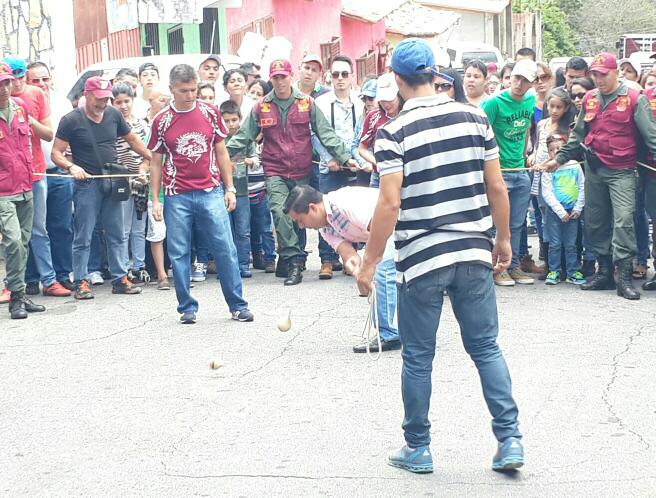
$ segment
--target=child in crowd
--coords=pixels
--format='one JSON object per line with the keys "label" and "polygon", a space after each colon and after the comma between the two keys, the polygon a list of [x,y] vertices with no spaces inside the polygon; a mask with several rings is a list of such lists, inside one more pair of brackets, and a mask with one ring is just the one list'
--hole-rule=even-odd
{"label": "child in crowd", "polygon": [[[240,153],[230,156],[233,164],[233,183],[236,190],[236,207],[230,214],[233,237],[237,251],[240,274],[242,278],[250,278],[252,275],[249,269],[251,242],[250,241],[250,208],[247,167],[260,163],[255,149],[255,145],[252,141],[246,154]],[[239,130],[242,117],[240,106],[231,99],[222,103],[219,109],[229,133],[226,139],[226,145],[232,136]]]}
{"label": "child in crowd", "polygon": [[[579,262],[576,245],[578,230],[578,221],[584,206],[584,175],[581,167],[576,161],[571,161],[559,167],[553,172],[543,172],[541,176],[542,195],[546,204],[545,221],[545,227],[550,245],[549,250],[549,271],[545,284],[554,286],[560,282],[561,266],[561,245],[565,248],[566,282],[578,285],[585,283],[584,277],[579,270]],[[557,131],[550,134],[546,140],[549,158],[554,159],[558,151],[567,141],[567,135]]]}
{"label": "child in crowd", "polygon": [[[129,264],[130,255],[132,260],[128,276],[131,282],[136,285],[145,284],[150,281],[150,277],[145,267],[145,247],[146,217],[143,212],[138,209],[141,203],[137,203],[139,194],[145,199],[147,177],[136,177],[132,182],[133,188],[133,194],[130,199],[122,203],[123,208],[124,228],[125,236],[128,241],[129,254],[125,254]],[[118,83],[113,88],[113,106],[119,110],[135,134],[145,142],[147,135],[147,125],[144,120],[137,118],[133,115],[133,103],[135,94],[132,87],[126,83]],[[148,173],[148,164],[140,155],[133,151],[123,137],[119,137],[116,142],[117,158],[118,162],[126,166],[131,174]]]}

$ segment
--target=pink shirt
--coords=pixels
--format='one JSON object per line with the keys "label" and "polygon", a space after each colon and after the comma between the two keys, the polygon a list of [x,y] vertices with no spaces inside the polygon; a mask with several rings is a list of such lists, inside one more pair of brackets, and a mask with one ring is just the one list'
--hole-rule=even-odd
{"label": "pink shirt", "polygon": [[319,230],[324,240],[336,250],[342,242],[367,242],[369,234],[369,226],[377,203],[379,191],[373,188],[363,187],[346,187],[323,195],[323,200],[327,216],[328,226]]}

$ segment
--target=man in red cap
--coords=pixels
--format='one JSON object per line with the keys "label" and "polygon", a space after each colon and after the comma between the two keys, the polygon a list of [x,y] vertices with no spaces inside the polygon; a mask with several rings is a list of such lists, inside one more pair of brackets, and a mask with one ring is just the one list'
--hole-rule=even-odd
{"label": "man in red cap", "polygon": [[547,166],[551,169],[576,158],[581,147],[584,151],[586,164],[585,187],[585,226],[590,247],[597,257],[598,271],[587,283],[580,286],[584,290],[609,290],[617,288],[613,276],[613,263],[618,267],[617,294],[627,299],[634,300],[640,299],[640,294],[632,285],[632,260],[636,252],[636,240],[634,222],[636,179],[635,170],[637,165],[640,136],[652,154],[656,153],[656,122],[653,118],[647,98],[639,92],[626,86],[619,78],[619,72],[616,57],[609,53],[602,53],[594,58],[588,70],[597,88],[588,92],[584,97],[581,109],[568,142]]}
{"label": "man in red cap", "polygon": [[312,54],[306,54],[302,60],[299,70],[299,79],[297,83],[298,90],[302,93],[316,99],[318,97],[330,91],[330,88],[324,86],[319,83],[323,71],[323,67],[321,59],[318,55]]}
{"label": "man in red cap", "polygon": [[[123,210],[120,201],[115,199],[103,187],[102,180],[92,178],[93,175],[101,175],[104,164],[117,162],[116,141],[118,137],[123,137],[134,151],[148,161],[152,156],[140,138],[135,134],[117,109],[108,104],[113,95],[111,83],[98,77],[90,77],[85,83],[84,89],[85,103],[62,118],[59,124],[51,155],[54,164],[70,173],[76,181],[73,195],[74,209],[73,268],[76,299],[92,299],[94,296],[88,281],[88,264],[92,234],[97,221],[101,220],[106,235],[109,268],[112,276],[112,292],[116,294],[139,294],[141,289],[133,286],[127,278],[126,240],[124,236]],[[70,144],[73,162],[63,155]]]}
{"label": "man in red cap", "polygon": [[27,313],[45,311],[44,307],[33,303],[25,297],[25,283],[24,278],[28,255],[28,246],[33,220],[32,169],[32,158],[30,148],[30,129],[28,112],[24,105],[18,103],[11,98],[13,76],[11,68],[6,63],[0,63],[0,234],[5,251],[7,288],[11,291],[9,309],[12,319],[27,319]]}
{"label": "man in red cap", "polygon": [[264,136],[264,147],[262,155],[262,164],[266,180],[267,194],[275,225],[279,249],[279,257],[276,275],[285,278],[284,285],[296,285],[302,281],[302,260],[305,255],[299,239],[298,227],[284,211],[284,206],[289,193],[296,185],[309,183],[312,170],[312,155],[311,132],[315,134],[333,157],[342,165],[356,166],[350,154],[319,109],[315,105],[313,98],[303,94],[292,86],[292,67],[288,60],[278,59],[271,62],[269,74],[274,90],[256,104],[237,134],[233,136],[227,147],[231,156],[247,147],[261,132]]}

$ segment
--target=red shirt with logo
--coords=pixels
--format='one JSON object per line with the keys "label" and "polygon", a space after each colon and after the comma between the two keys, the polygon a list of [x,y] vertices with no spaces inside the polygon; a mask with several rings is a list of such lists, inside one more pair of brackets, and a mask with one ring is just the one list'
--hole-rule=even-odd
{"label": "red shirt with logo", "polygon": [[[27,109],[29,115],[39,122],[50,116],[50,109],[45,94],[40,88],[30,85],[26,85],[22,94],[15,96],[21,99]],[[41,141],[37,135],[32,131],[30,138],[33,158],[32,165],[34,173],[45,173],[46,168],[46,164],[41,145]],[[44,177],[35,175],[32,181],[38,181]]]}
{"label": "red shirt with logo", "polygon": [[190,111],[177,111],[172,104],[161,111],[154,119],[151,125],[151,132],[148,147],[151,151],[165,155],[162,168],[164,195],[172,195],[216,187],[222,184],[214,147],[218,143],[222,142],[229,133],[217,108],[213,105],[198,100]]}

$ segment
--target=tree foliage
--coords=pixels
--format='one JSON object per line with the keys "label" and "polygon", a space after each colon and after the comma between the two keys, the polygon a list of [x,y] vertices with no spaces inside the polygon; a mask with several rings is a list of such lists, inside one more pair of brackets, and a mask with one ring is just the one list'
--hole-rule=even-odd
{"label": "tree foliage", "polygon": [[567,8],[574,10],[580,7],[581,2],[586,0],[518,0],[513,2],[513,10],[516,12],[540,12],[542,31],[542,59],[547,61],[554,57],[561,56],[570,56],[579,54],[575,43],[575,39],[566,14],[561,5],[565,4]]}

